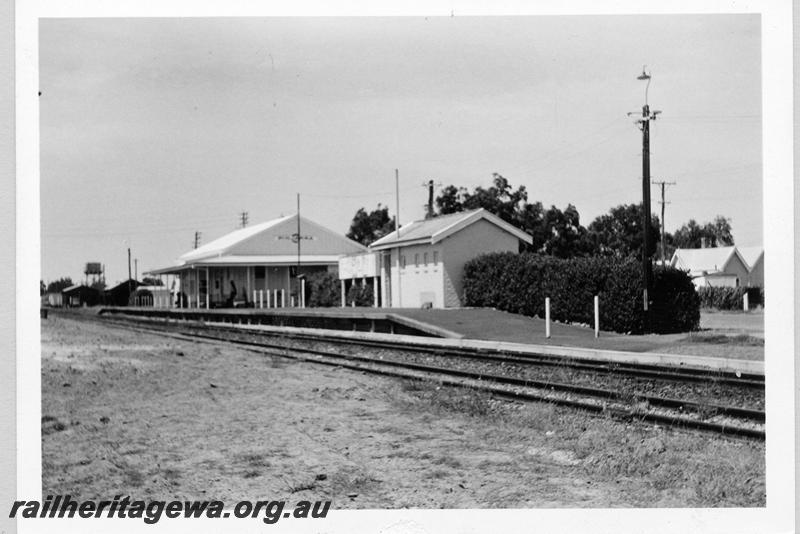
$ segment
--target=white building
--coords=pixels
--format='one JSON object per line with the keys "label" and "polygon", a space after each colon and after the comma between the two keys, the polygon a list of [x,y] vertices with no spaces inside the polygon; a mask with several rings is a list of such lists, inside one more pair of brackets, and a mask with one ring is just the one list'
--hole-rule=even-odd
{"label": "white building", "polygon": [[764,287],[764,249],[760,246],[755,246],[751,247],[737,247],[739,251],[749,267],[749,273],[747,285],[751,287]]}
{"label": "white building", "polygon": [[[366,278],[372,274],[377,281],[373,281],[380,292],[380,302],[383,307],[418,307],[429,306],[438,308],[463,306],[464,302],[462,277],[464,265],[470,260],[482,254],[496,252],[519,252],[521,242],[531,244],[533,237],[482,208],[478,209],[412,222],[374,242],[370,247],[375,260],[363,264],[370,271],[359,273],[358,268],[349,268],[340,263],[340,277],[345,278],[350,271]],[[359,262],[351,258],[344,260],[356,266]]]}
{"label": "white building", "polygon": [[750,278],[750,270],[747,262],[735,246],[723,247],[704,248],[694,249],[676,249],[670,262],[671,266],[687,271],[691,277],[696,287],[735,287],[748,285]]}

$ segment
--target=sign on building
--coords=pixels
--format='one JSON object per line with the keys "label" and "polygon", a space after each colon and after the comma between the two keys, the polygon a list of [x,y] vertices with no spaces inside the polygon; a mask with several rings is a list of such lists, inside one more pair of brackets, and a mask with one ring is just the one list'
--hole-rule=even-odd
{"label": "sign on building", "polygon": [[369,252],[360,254],[344,256],[339,259],[339,278],[343,280],[346,279],[355,279],[369,277],[377,277],[380,273],[380,268],[379,253]]}

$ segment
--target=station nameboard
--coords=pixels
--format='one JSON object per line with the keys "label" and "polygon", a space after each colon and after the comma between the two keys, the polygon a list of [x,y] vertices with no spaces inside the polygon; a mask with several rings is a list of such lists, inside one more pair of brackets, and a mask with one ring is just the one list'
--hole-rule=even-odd
{"label": "station nameboard", "polygon": [[378,254],[373,252],[370,252],[361,254],[345,256],[339,259],[339,279],[352,279],[379,276],[379,261]]}

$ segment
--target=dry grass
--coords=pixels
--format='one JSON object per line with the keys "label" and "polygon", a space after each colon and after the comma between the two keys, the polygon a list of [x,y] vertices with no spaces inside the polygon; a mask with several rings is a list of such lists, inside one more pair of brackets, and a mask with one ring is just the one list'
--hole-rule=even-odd
{"label": "dry grass", "polygon": [[[519,405],[495,400],[485,393],[441,386],[418,381],[402,388],[412,396],[402,400],[409,409],[428,408],[439,414],[489,420],[503,429],[502,435],[511,434],[521,440],[530,439],[530,433],[545,434],[545,447],[535,447],[535,452],[550,450],[549,457],[576,466],[574,475],[615,484],[642,481],[652,492],[642,494],[643,505],[659,506],[646,500],[651,498],[665,506],[765,506],[765,461],[763,444],[759,442],[736,440],[706,434],[660,428],[647,423],[623,422],[606,417],[578,413],[547,404]],[[449,465],[449,458],[440,457],[434,463],[457,469],[461,465],[458,460]],[[497,469],[497,463],[486,459],[484,467]],[[428,477],[443,476],[442,470],[433,470]]]}

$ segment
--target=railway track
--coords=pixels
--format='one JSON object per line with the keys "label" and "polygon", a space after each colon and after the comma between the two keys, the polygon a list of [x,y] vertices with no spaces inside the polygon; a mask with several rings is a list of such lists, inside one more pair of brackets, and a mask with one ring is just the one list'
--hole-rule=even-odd
{"label": "railway track", "polygon": [[652,365],[614,364],[602,362],[570,361],[566,359],[462,350],[437,351],[435,347],[410,347],[402,344],[358,340],[348,341],[294,333],[278,336],[271,333],[264,335],[252,330],[242,330],[230,325],[182,324],[123,319],[118,317],[100,319],[109,324],[188,339],[238,344],[259,353],[388,376],[410,379],[431,380],[446,386],[467,387],[510,400],[547,402],[625,419],[712,432],[732,436],[764,439],[765,412],[759,409],[637,393],[613,388],[594,387],[575,383],[533,379],[461,368],[456,365],[433,365],[405,360],[401,357],[378,357],[335,350],[277,343],[275,339],[346,345],[376,348],[392,351],[431,352],[439,356],[468,358],[502,364],[538,366],[563,366],[583,372],[617,373],[641,379],[696,383],[706,381],[746,390],[763,390],[763,377],[747,376],[697,369],[672,368],[662,369]]}

